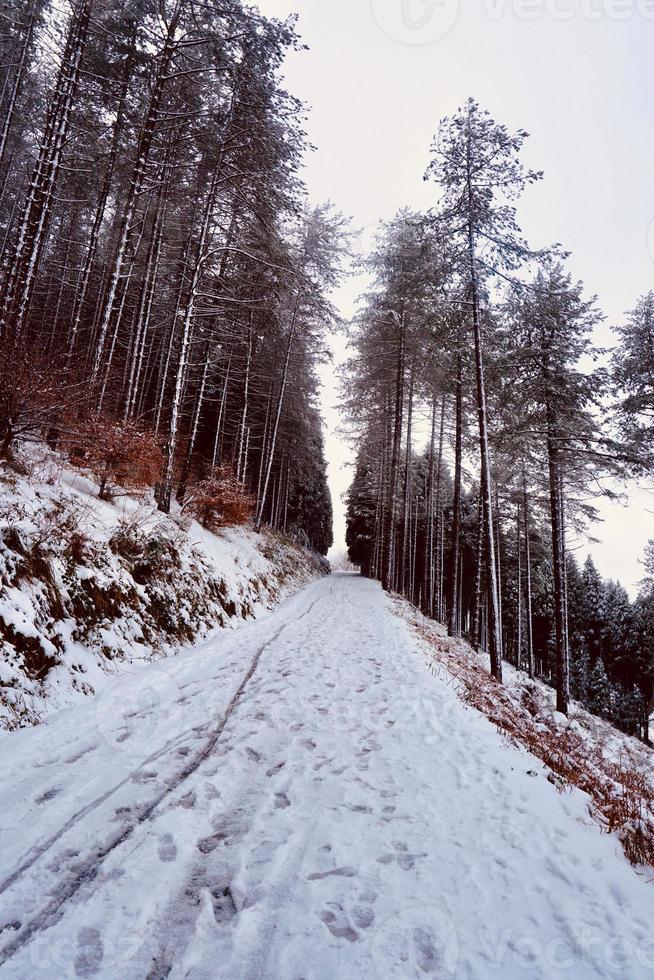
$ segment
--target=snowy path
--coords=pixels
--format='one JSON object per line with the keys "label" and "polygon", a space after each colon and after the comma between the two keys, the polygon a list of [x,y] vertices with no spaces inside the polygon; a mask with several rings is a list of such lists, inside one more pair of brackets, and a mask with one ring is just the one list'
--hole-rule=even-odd
{"label": "snowy path", "polygon": [[337,575],[311,585],[272,615],[172,660],[123,677],[96,701],[52,717],[48,724],[1,740],[0,977],[221,978],[233,980],[368,980],[413,977],[637,978],[654,976],[654,888],[624,863],[618,843],[591,826],[581,793],[559,795],[533,758],[508,746],[485,719],[460,705],[448,684],[428,672],[425,656],[378,586],[357,577]]}

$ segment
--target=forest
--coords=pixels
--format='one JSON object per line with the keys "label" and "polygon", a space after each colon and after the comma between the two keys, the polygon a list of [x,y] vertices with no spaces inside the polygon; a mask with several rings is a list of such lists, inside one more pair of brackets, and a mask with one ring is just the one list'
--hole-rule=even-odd
{"label": "forest", "polygon": [[129,5],[102,0],[9,0],[0,11],[1,117],[0,148],[0,455],[10,461],[17,443],[43,438],[96,473],[106,496],[114,484],[155,488],[159,509],[169,512],[172,499],[217,525],[252,517],[258,529],[265,522],[325,554],[331,543],[331,509],[318,408],[316,368],[325,357],[325,335],[337,318],[328,295],[340,276],[342,219],[329,208],[310,206],[300,172],[306,146],[303,105],[285,91],[280,71],[285,54],[299,45],[293,22],[268,19],[236,0],[215,5],[194,0],[133,0]]}
{"label": "forest", "polygon": [[654,474],[654,292],[645,293],[615,329],[615,345],[610,351],[596,347],[593,330],[604,320],[596,298],[567,271],[568,254],[559,243],[544,249],[531,248],[518,223],[516,206],[524,189],[544,176],[525,167],[520,156],[527,132],[509,132],[471,99],[456,114],[440,122],[425,178],[434,185],[434,207],[425,214],[404,210],[380,227],[374,250],[364,263],[371,283],[351,331],[351,356],[345,367],[344,409],[356,454],[355,476],[348,495],[347,536],[350,559],[388,590],[402,594],[425,613],[488,654],[492,675],[501,683],[503,659],[556,687],[558,710],[567,714],[571,697],[627,732],[649,742],[649,721],[654,693],[654,542],[644,540],[643,581],[635,603],[617,581],[603,581],[589,556],[580,568],[578,557],[597,524],[597,502],[603,495],[616,499],[627,480]]}
{"label": "forest", "polygon": [[[332,297],[348,262],[349,223],[329,205],[312,206],[303,181],[305,107],[283,87],[285,55],[302,46],[293,19],[274,20],[235,0],[217,6],[194,0],[135,0],[128,5],[101,0],[8,0],[1,13],[0,251],[0,457],[15,464],[16,444],[41,439],[95,473],[104,497],[117,485],[153,489],[161,512],[179,504],[210,527],[252,519],[256,531],[266,524],[325,554],[332,544],[332,507],[327,481],[317,370],[329,358],[327,336],[341,325]],[[439,126],[425,178],[434,185],[434,208],[424,214],[405,210],[380,227],[376,245],[364,264],[371,285],[349,333],[352,348],[344,383],[344,410],[357,454],[348,504],[348,554],[362,570],[489,654],[492,675],[501,682],[503,658],[556,686],[558,710],[567,712],[571,696],[646,742],[654,685],[654,544],[645,545],[642,590],[634,603],[619,583],[602,580],[590,559],[581,565],[577,556],[597,520],[597,500],[654,473],[654,292],[644,294],[616,328],[616,346],[609,352],[595,347],[592,334],[603,318],[596,299],[569,273],[564,246],[533,249],[519,228],[516,207],[523,190],[543,177],[520,161],[525,131],[509,132],[472,100]]]}

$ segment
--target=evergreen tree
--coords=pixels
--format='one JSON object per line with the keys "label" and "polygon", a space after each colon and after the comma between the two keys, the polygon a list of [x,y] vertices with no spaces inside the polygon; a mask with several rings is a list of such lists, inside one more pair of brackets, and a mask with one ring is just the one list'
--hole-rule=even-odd
{"label": "evergreen tree", "polygon": [[654,466],[654,292],[650,291],[640,298],[636,306],[627,316],[626,322],[617,328],[619,342],[613,353],[613,381],[619,400],[617,408],[617,420],[623,435],[630,448],[631,467],[637,470],[650,469]]}
{"label": "evergreen tree", "polygon": [[598,659],[592,669],[590,674],[589,683],[588,707],[594,713],[603,718],[608,720],[611,715],[611,687],[604,663],[601,659]]}
{"label": "evergreen tree", "polygon": [[441,212],[434,216],[435,223],[444,229],[450,240],[450,248],[457,261],[457,273],[461,282],[461,299],[468,312],[473,343],[479,431],[480,477],[488,602],[491,673],[501,681],[502,640],[500,595],[498,582],[493,510],[493,493],[483,332],[485,327],[484,294],[485,281],[501,272],[515,270],[530,253],[520,234],[511,200],[517,199],[527,185],[540,179],[542,175],[523,166],[518,156],[527,135],[523,130],[513,134],[497,123],[470,98],[464,108],[450,118],[442,121],[432,147],[432,159],[426,175],[440,185],[444,198]]}

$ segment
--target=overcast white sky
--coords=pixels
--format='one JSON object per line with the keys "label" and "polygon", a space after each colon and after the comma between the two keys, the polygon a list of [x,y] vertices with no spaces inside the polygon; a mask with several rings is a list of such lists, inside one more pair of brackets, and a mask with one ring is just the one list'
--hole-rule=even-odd
{"label": "overcast white sky", "polygon": [[[652,106],[654,87],[654,0],[462,0],[259,0],[260,9],[275,16],[299,13],[299,31],[311,50],[292,55],[286,69],[289,90],[310,104],[309,137],[318,148],[307,161],[306,179],[313,200],[330,200],[364,230],[404,205],[420,208],[432,204],[433,187],[421,181],[436,123],[473,95],[499,122],[531,132],[524,156],[528,165],[545,171],[545,180],[528,191],[518,211],[522,227],[534,246],[559,241],[572,252],[570,268],[599,299],[609,323],[616,323],[642,292],[654,287],[654,142]],[[603,574],[621,580],[631,591],[642,574],[638,564],[646,539],[654,535],[654,496],[634,490],[628,507],[602,506],[605,522],[594,530],[603,541],[590,547]],[[351,476],[342,465],[348,453],[333,432],[338,423],[335,389],[326,378],[323,408],[330,431],[327,444],[335,518],[336,549],[344,548],[343,507],[339,499]],[[338,294],[342,315],[351,316],[362,283],[352,280]],[[599,342],[610,344],[609,329],[603,329]]]}

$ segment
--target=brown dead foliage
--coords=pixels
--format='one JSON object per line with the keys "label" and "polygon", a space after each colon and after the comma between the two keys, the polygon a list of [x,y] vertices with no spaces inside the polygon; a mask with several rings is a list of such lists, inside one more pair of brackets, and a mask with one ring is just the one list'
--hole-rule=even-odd
{"label": "brown dead foliage", "polygon": [[100,497],[106,499],[111,498],[115,485],[131,492],[154,486],[160,477],[163,463],[163,457],[157,438],[152,432],[129,420],[119,420],[96,412],[80,421],[74,434],[64,441],[71,457],[72,462],[90,469],[100,482]]}
{"label": "brown dead foliage", "polygon": [[191,514],[198,522],[211,531],[216,531],[222,528],[241,526],[251,518],[254,512],[254,502],[247,492],[246,487],[238,481],[229,467],[225,466],[214,469],[211,476],[193,485],[188,492],[183,510]]}
{"label": "brown dead foliage", "polygon": [[498,684],[475,659],[475,654],[456,641],[436,635],[427,627],[414,622],[413,628],[432,647],[434,659],[444,664],[457,683],[457,693],[462,700],[484,714],[512,742],[523,746],[550,770],[553,782],[561,791],[574,785],[590,797],[589,811],[605,832],[617,835],[631,864],[654,867],[654,783],[651,772],[637,752],[624,748],[618,759],[603,744],[596,731],[584,732],[582,712],[570,719],[580,725],[570,725],[558,719],[537,683],[525,681],[524,685],[512,691]]}

